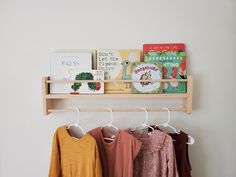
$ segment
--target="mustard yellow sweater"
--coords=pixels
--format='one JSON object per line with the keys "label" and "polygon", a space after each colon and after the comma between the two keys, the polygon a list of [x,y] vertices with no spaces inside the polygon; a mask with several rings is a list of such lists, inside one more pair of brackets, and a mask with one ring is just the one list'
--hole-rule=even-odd
{"label": "mustard yellow sweater", "polygon": [[90,134],[85,134],[82,138],[78,139],[72,138],[67,131],[66,126],[62,126],[64,127],[59,127],[54,134],[53,141],[51,159],[49,174],[49,177],[102,177],[102,171],[99,154],[96,142],[94,138]]}

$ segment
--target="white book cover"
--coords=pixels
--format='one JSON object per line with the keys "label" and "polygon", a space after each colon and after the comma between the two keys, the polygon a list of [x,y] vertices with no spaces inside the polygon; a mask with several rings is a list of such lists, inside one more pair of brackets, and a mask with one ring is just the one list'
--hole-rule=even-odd
{"label": "white book cover", "polygon": [[[88,53],[82,52],[77,52],[79,53],[74,52],[70,53],[66,52],[55,52],[51,54],[50,80],[74,80],[76,75],[77,75],[80,70],[91,70],[92,68],[92,53],[86,52]],[[50,93],[71,93],[67,91],[70,84],[51,84],[50,87]]]}

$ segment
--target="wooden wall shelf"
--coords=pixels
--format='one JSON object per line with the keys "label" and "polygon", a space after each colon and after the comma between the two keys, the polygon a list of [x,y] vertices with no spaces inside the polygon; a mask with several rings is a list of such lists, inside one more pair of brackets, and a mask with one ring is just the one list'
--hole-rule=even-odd
{"label": "wooden wall shelf", "polygon": [[[43,98],[44,115],[47,115],[52,112],[57,112],[74,111],[71,109],[54,109],[53,102],[53,100],[64,99],[115,99],[113,98],[120,99],[156,99],[160,98],[163,99],[167,98],[176,99],[184,99],[184,102],[181,108],[170,108],[171,111],[180,111],[188,113],[192,113],[192,104],[193,84],[193,80],[191,76],[188,76],[187,79],[183,79],[179,80],[178,79],[172,80],[167,79],[153,80],[145,80],[143,81],[154,82],[187,82],[187,93],[183,93],[179,94],[180,93],[162,94],[102,94],[90,95],[86,95],[80,94],[82,95],[62,94],[50,94],[49,89],[50,91],[50,83],[71,83],[80,82],[82,83],[93,82],[95,81],[87,80],[72,80],[68,81],[62,80],[51,80],[48,76],[42,78]],[[99,82],[105,82],[103,83],[114,82],[142,82],[142,80],[99,80]],[[138,111],[142,111],[144,110],[134,109],[129,108],[131,109],[116,109],[113,111],[122,112]],[[81,111],[89,112],[90,111],[94,111],[98,112],[105,111],[107,110],[97,109],[82,109]],[[165,111],[159,108],[154,108],[156,109],[148,109],[148,111]]]}

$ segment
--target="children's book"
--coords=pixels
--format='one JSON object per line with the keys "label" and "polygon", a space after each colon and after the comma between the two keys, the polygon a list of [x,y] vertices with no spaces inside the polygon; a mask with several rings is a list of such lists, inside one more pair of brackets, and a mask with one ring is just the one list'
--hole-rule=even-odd
{"label": "children's book", "polygon": [[[151,63],[143,62],[133,62],[131,66],[131,75],[133,80],[157,80],[162,79],[162,63],[160,62]],[[146,81],[148,82],[142,81],[144,82],[133,82],[132,85],[132,93],[161,93],[162,91],[162,83],[160,82],[152,82]]]}
{"label": "children's book", "polygon": [[[104,71],[104,75],[106,80],[130,80],[131,78],[131,63],[134,62],[139,62],[140,60],[140,50],[112,50],[109,49],[105,50],[97,50],[97,68],[98,70],[102,70]],[[131,93],[131,83],[105,83],[105,93]]]}
{"label": "children's book", "polygon": [[[74,80],[76,75],[78,74],[80,70],[91,70],[92,68],[92,53],[87,52],[55,52],[51,54],[50,79],[53,80]],[[69,89],[71,87],[70,84],[64,84],[66,83],[61,84],[53,83],[54,84],[50,84],[50,93],[69,93],[73,90]]]}
{"label": "children's book", "polygon": [[[144,60],[146,62],[162,62],[163,66],[162,72],[163,74],[163,79],[185,79],[187,78],[186,67],[186,58],[185,45],[182,43],[177,43],[173,44],[143,44]],[[187,89],[187,85],[186,82],[167,82],[163,83],[163,92],[166,93],[186,93]]]}
{"label": "children's book", "polygon": [[72,80],[96,80],[96,82],[82,83],[72,83],[68,89],[67,92],[69,92],[72,94],[103,94],[104,92],[104,84],[103,82],[99,82],[99,80],[104,80],[104,71],[100,70],[83,70],[85,71],[79,70],[75,75],[74,79]]}

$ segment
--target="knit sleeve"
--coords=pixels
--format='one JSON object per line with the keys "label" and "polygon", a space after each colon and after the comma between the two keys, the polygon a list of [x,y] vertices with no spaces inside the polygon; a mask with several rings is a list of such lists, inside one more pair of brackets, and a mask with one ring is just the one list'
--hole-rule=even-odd
{"label": "knit sleeve", "polygon": [[58,131],[56,131],[53,137],[53,141],[52,148],[51,157],[49,173],[49,177],[61,177],[61,173],[60,160],[60,148],[59,144]]}
{"label": "knit sleeve", "polygon": [[95,166],[96,164],[95,171],[96,177],[102,177],[102,169],[101,165],[99,152],[98,149],[97,145],[96,143],[95,150],[95,159],[96,157],[95,162]]}
{"label": "knit sleeve", "polygon": [[166,139],[167,147],[167,164],[168,170],[167,170],[168,172],[167,177],[179,177],[177,168],[176,159],[174,147],[172,138],[169,136],[165,137],[168,139]]}

